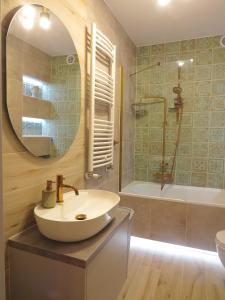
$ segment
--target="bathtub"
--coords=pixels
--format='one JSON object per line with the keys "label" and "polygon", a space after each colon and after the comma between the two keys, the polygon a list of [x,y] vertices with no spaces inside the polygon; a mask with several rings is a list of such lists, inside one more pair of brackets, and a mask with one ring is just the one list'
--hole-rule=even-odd
{"label": "bathtub", "polygon": [[217,206],[221,206],[225,207],[225,190],[213,188],[195,187],[191,186],[187,186],[168,184],[165,185],[161,192],[161,185],[157,183],[134,181],[126,186],[122,191],[123,194],[128,194],[139,195],[145,197],[156,198],[154,199],[173,201],[184,202],[207,205]]}
{"label": "bathtub", "polygon": [[132,235],[145,238],[197,248],[213,251],[216,251],[215,242],[215,236],[218,231],[225,230],[225,190],[211,188],[207,188],[166,184],[161,192],[161,185],[157,183],[135,181],[125,186],[120,194],[121,201],[121,205],[129,207],[135,211],[135,215],[133,223]]}

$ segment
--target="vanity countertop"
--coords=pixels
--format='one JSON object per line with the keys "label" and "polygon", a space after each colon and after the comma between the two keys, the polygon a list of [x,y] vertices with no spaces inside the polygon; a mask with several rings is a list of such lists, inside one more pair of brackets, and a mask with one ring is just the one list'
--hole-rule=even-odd
{"label": "vanity countertop", "polygon": [[115,217],[109,225],[96,235],[86,240],[78,242],[68,243],[59,242],[47,239],[40,233],[36,225],[35,225],[16,235],[10,238],[8,242],[10,247],[12,247],[46,257],[60,261],[66,263],[72,264],[83,268],[87,267],[90,262],[99,252],[104,246],[107,242],[112,236],[116,229],[129,217],[130,213],[129,209],[123,208],[117,208],[116,212]]}

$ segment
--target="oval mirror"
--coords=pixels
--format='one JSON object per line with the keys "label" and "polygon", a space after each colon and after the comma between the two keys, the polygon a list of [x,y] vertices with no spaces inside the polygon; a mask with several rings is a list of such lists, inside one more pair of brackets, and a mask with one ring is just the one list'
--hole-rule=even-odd
{"label": "oval mirror", "polygon": [[7,97],[7,106],[9,115],[14,131],[19,139],[29,152],[38,157],[51,158],[62,156],[68,149],[74,140],[79,126],[80,114],[80,67],[76,50],[72,39],[67,29],[58,17],[47,8],[39,5],[33,4],[24,6],[18,10],[11,21],[7,35],[6,46]]}

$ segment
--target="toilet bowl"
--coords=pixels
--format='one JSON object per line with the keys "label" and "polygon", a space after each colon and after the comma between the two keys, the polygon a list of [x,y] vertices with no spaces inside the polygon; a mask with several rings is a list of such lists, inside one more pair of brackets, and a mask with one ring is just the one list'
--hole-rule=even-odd
{"label": "toilet bowl", "polygon": [[224,267],[225,267],[225,230],[217,232],[215,240],[217,251],[219,257]]}

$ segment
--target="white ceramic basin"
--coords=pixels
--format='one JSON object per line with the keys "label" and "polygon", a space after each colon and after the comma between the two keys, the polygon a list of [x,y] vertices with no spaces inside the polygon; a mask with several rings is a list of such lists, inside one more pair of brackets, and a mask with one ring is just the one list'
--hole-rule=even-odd
{"label": "white ceramic basin", "polygon": [[[115,210],[121,198],[116,194],[111,192],[100,190],[79,190],[79,196],[76,196],[73,191],[64,194],[64,204],[59,204],[57,203],[55,207],[50,209],[43,208],[41,205],[35,206],[34,213],[37,225],[41,233],[48,238],[58,241],[67,242],[80,241],[88,238],[96,234],[100,231],[113,219]],[[76,216],[80,214],[86,214],[86,220],[77,220]]]}

